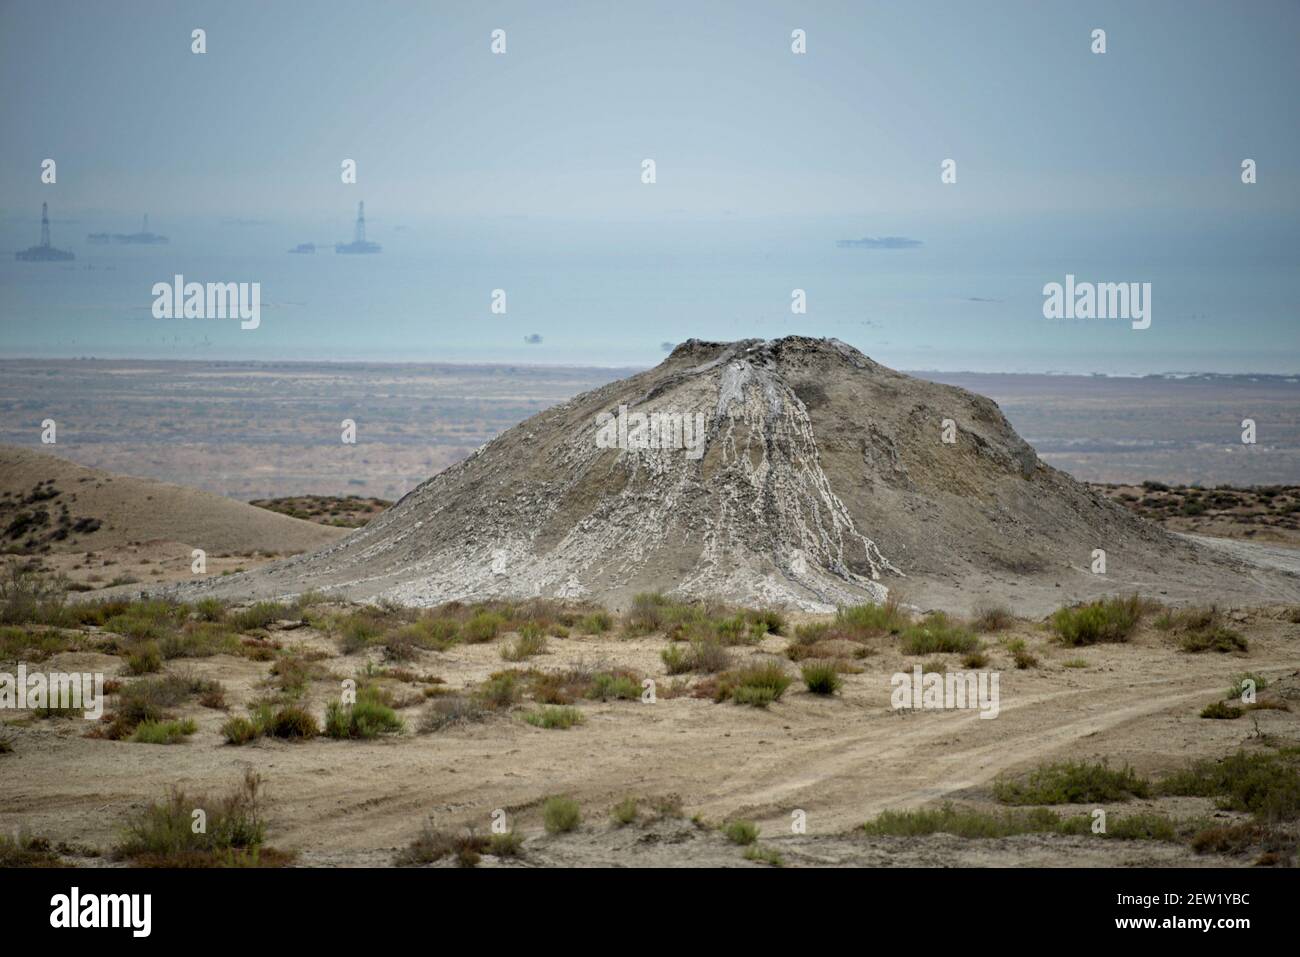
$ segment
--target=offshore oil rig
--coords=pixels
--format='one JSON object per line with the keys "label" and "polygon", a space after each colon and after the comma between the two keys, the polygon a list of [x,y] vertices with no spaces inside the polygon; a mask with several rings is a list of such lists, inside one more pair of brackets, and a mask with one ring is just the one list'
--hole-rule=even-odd
{"label": "offshore oil rig", "polygon": [[41,240],[39,245],[15,253],[15,258],[20,261],[37,262],[50,262],[71,261],[76,257],[72,252],[58,249],[51,246],[47,204],[42,202],[41,233]]}
{"label": "offshore oil rig", "polygon": [[380,252],[382,247],[378,244],[366,240],[365,233],[364,202],[359,202],[358,212],[354,230],[354,240],[350,243],[336,243],[335,248],[336,254],[368,254]]}
{"label": "offshore oil rig", "polygon": [[128,234],[116,233],[110,234],[106,232],[92,233],[87,236],[87,241],[93,244],[105,244],[111,241],[120,244],[139,244],[152,245],[169,243],[169,237],[151,232],[149,226],[149,216],[144,214],[142,228],[139,232]]}

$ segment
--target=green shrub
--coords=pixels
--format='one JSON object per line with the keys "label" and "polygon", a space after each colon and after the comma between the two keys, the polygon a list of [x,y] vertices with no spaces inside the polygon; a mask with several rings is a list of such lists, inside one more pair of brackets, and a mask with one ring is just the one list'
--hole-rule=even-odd
{"label": "green shrub", "polygon": [[612,617],[606,612],[602,610],[586,615],[580,620],[579,628],[583,634],[603,634],[609,631],[613,626]]}
{"label": "green shrub", "polygon": [[230,622],[237,631],[245,632],[257,629],[263,629],[273,622],[278,620],[296,617],[294,610],[289,607],[273,601],[260,601],[245,609],[237,611],[230,615]]}
{"label": "green shrub", "polygon": [[1141,813],[1112,819],[1108,823],[1105,837],[1123,840],[1156,840],[1176,843],[1178,839],[1177,827],[1166,816],[1154,813]]}
{"label": "green shrub", "polygon": [[224,602],[214,597],[205,597],[195,603],[194,610],[199,619],[206,622],[220,622],[226,616],[226,606]]}
{"label": "green shrub", "polygon": [[520,629],[518,636],[513,645],[507,644],[502,646],[500,652],[502,658],[508,661],[517,662],[542,653],[546,650],[547,642],[542,630],[537,626],[530,623]]}
{"label": "green shrub", "polygon": [[751,610],[746,614],[752,624],[761,626],[765,633],[775,635],[783,635],[787,627],[786,617],[777,609],[769,608]]}
{"label": "green shrub", "polygon": [[478,696],[484,703],[493,708],[500,709],[509,707],[518,701],[520,694],[518,674],[512,670],[491,675],[480,687],[478,691]]}
{"label": "green shrub", "polygon": [[1263,676],[1253,673],[1243,673],[1236,676],[1225,697],[1229,699],[1241,700],[1246,692],[1248,682],[1253,682],[1253,690],[1257,693],[1263,691],[1268,685],[1267,679]]}
{"label": "green shrub", "polygon": [[237,637],[224,623],[205,621],[186,622],[181,630],[164,635],[157,643],[163,659],[170,660],[182,658],[203,658],[225,653],[233,654],[238,652],[239,644]]}
{"label": "green shrub", "polygon": [[833,662],[809,662],[801,667],[801,676],[808,690],[813,693],[823,695],[831,695],[839,691],[842,685],[842,680]]}
{"label": "green shrub", "polygon": [[543,818],[545,830],[551,834],[571,832],[579,826],[581,819],[580,809],[577,802],[567,797],[555,796],[547,799],[543,805]]}
{"label": "green shrub", "polygon": [[622,700],[639,700],[641,691],[639,683],[625,675],[617,675],[601,672],[593,676],[591,686],[586,695],[590,699],[603,701],[611,699]]}
{"label": "green shrub", "polygon": [[470,696],[452,695],[434,699],[420,721],[420,731],[426,733],[437,732],[456,725],[484,721],[490,713],[478,699]]}
{"label": "green shrub", "polygon": [[679,644],[671,644],[660,652],[660,656],[669,675],[677,675],[689,672],[692,664],[691,657]]}
{"label": "green shrub", "polygon": [[162,665],[162,658],[158,645],[153,643],[146,643],[138,647],[127,656],[125,674],[136,676],[160,672]]}
{"label": "green shrub", "polygon": [[943,612],[933,612],[920,622],[903,629],[901,647],[904,654],[915,655],[954,653],[961,654],[973,651],[979,647],[979,640],[965,628],[949,619]]}
{"label": "green shrub", "polygon": [[1003,803],[1017,805],[1041,804],[1045,805],[1114,802],[1147,797],[1150,791],[1149,784],[1128,767],[1118,770],[1109,768],[1105,762],[1098,763],[1066,761],[1039,767],[1020,780],[1004,776],[995,780],[993,789],[995,798]]}
{"label": "green shrub", "polygon": [[628,797],[616,804],[611,811],[611,820],[618,826],[625,826],[634,822],[639,815],[637,802],[633,797]]}
{"label": "green shrub", "polygon": [[348,705],[335,701],[327,704],[324,733],[328,736],[337,739],[371,739],[386,733],[397,733],[403,730],[404,723],[393,708],[384,703],[371,688],[363,688],[358,693],[355,703]]}
{"label": "green shrub", "polygon": [[1218,808],[1251,813],[1261,820],[1271,822],[1295,820],[1300,814],[1300,768],[1293,759],[1279,754],[1241,751],[1220,760],[1197,762],[1187,769],[1169,776],[1160,782],[1159,792],[1169,795],[1215,797]]}
{"label": "green shrub", "polygon": [[345,654],[354,654],[379,642],[384,637],[384,625],[368,612],[355,612],[345,616],[337,622],[341,650]]}
{"label": "green shrub", "polygon": [[1211,719],[1236,719],[1241,717],[1244,712],[1240,707],[1227,704],[1221,701],[1217,701],[1205,706],[1200,713],[1200,718]]}
{"label": "green shrub", "polygon": [[161,744],[165,745],[177,743],[197,731],[197,724],[191,719],[184,720],[144,721],[137,725],[130,739],[133,743]]}
{"label": "green shrub", "polygon": [[[226,796],[216,799],[188,795],[180,789],[173,789],[165,801],[152,803],[126,821],[122,839],[115,851],[116,856],[155,866],[231,866],[242,863],[272,863],[278,858],[267,854],[260,858],[255,852],[264,844],[266,827],[263,814],[263,779],[249,770],[245,775],[241,786]],[[197,834],[193,828],[193,811],[197,807],[206,811],[206,830]]]}
{"label": "green shrub", "polygon": [[308,712],[298,706],[287,706],[277,711],[265,728],[264,733],[277,738],[296,739],[313,737],[319,734],[319,727],[315,718]]}
{"label": "green shrub", "polygon": [[745,859],[753,862],[766,864],[773,867],[782,867],[785,863],[780,854],[774,849],[761,846],[755,843],[746,847],[743,855]]}
{"label": "green shrub", "polygon": [[780,664],[772,663],[753,665],[725,673],[720,677],[715,698],[720,701],[730,699],[733,703],[764,707],[780,699],[792,681]]}
{"label": "green shrub", "polygon": [[51,846],[48,839],[41,837],[34,837],[24,829],[20,829],[14,836],[0,832],[0,869],[15,868],[40,868],[65,866],[61,857]]}
{"label": "green shrub", "polygon": [[505,624],[505,619],[501,614],[487,611],[481,611],[476,613],[465,622],[460,630],[460,637],[463,642],[471,644],[487,642],[496,638]]}
{"label": "green shrub", "polygon": [[[1092,816],[1087,814],[1063,818],[1047,808],[1032,808],[992,812],[970,809],[960,809],[947,802],[939,808],[883,812],[873,821],[862,827],[871,836],[899,836],[912,837],[943,833],[970,839],[997,839],[1022,834],[1054,833],[1066,835],[1087,836],[1092,834]],[[1098,837],[1132,840],[1177,840],[1177,830],[1172,821],[1160,814],[1140,813],[1121,818],[1111,817],[1106,831]]]}
{"label": "green shrub", "polygon": [[670,622],[680,618],[679,606],[660,593],[640,593],[634,596],[632,604],[624,618],[623,631],[629,635],[647,634],[665,630]]}
{"label": "green shrub", "polygon": [[1244,652],[1248,650],[1248,640],[1236,630],[1223,626],[1216,626],[1202,630],[1190,631],[1182,635],[1179,641],[1180,647],[1184,652],[1195,653],[1212,651],[1224,654],[1236,652]]}
{"label": "green shrub", "polygon": [[1004,605],[987,603],[977,606],[972,623],[976,630],[983,633],[1005,630],[1014,624],[1015,619],[1011,610]]}
{"label": "green shrub", "polygon": [[714,674],[725,671],[733,665],[733,659],[731,653],[716,640],[692,641],[690,648],[689,657],[690,670],[706,674]]}
{"label": "green shrub", "polygon": [[564,730],[584,722],[585,718],[578,709],[568,706],[559,706],[547,705],[523,715],[523,719],[529,724],[539,728]]}
{"label": "green shrub", "polygon": [[524,838],[513,830],[507,832],[494,834],[488,839],[487,853],[497,857],[516,857],[521,854]]}
{"label": "green shrub", "polygon": [[965,838],[979,839],[998,838],[1027,833],[1045,833],[1057,830],[1062,821],[1057,814],[1044,808],[1035,808],[1025,811],[995,813],[957,808],[946,802],[940,808],[881,812],[875,820],[862,826],[867,833],[874,836],[924,836],[936,833],[946,833]]}
{"label": "green shrub", "polygon": [[838,608],[834,624],[836,630],[853,639],[862,640],[887,634],[900,634],[907,625],[907,618],[895,600],[891,598],[881,604],[865,604]]}
{"label": "green shrub", "polygon": [[1015,666],[1021,670],[1037,667],[1039,663],[1039,659],[1028,650],[1024,638],[1015,638],[1006,642],[1006,649],[1011,652]]}
{"label": "green shrub", "polygon": [[795,630],[795,643],[801,645],[809,645],[816,644],[831,637],[831,628],[828,622],[815,622],[798,625]]}
{"label": "green shrub", "polygon": [[740,820],[730,822],[724,826],[723,833],[731,842],[740,845],[752,845],[757,839],[759,835],[759,829],[753,822]]}
{"label": "green shrub", "polygon": [[1126,642],[1141,619],[1145,606],[1140,598],[1135,595],[1125,598],[1115,597],[1099,600],[1088,604],[1059,608],[1050,619],[1051,626],[1061,641],[1068,646],[1080,646],[1106,642]]}
{"label": "green shrub", "polygon": [[247,718],[235,715],[225,722],[221,728],[221,732],[227,743],[236,746],[245,744],[260,736],[260,732],[256,724]]}

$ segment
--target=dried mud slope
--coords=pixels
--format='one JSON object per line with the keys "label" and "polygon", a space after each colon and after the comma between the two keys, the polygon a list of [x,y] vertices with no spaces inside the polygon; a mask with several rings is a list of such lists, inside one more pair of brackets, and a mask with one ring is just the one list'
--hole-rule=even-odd
{"label": "dried mud slope", "polygon": [[[961,389],[920,380],[885,368],[837,339],[790,338],[729,343],[685,342],[656,368],[583,394],[507,431],[465,461],[431,478],[366,527],[322,551],[205,586],[231,596],[285,595],[316,587],[357,599],[385,597],[416,605],[499,596],[548,596],[587,599],[622,608],[635,592],[648,590],[815,610],[897,594],[916,605],[964,610],[985,597],[1008,602],[1029,613],[1095,594],[1134,589],[1173,600],[1296,600],[1300,579],[1171,535],[1041,462],[990,400]],[[703,423],[703,435],[659,429],[661,447],[639,447],[635,413]],[[1094,548],[1106,550],[1107,574],[1091,571]]]}

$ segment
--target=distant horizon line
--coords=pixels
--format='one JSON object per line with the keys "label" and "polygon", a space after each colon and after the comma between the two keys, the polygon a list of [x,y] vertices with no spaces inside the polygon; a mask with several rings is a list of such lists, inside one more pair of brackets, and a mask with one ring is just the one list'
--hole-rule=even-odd
{"label": "distant horizon line", "polygon": [[[210,364],[260,366],[276,366],[293,365],[424,367],[434,366],[479,367],[530,367],[548,369],[603,370],[618,372],[642,372],[656,367],[659,363],[648,365],[609,365],[593,363],[454,359],[430,360],[187,358],[115,357],[101,356],[0,356],[0,363],[41,362],[77,362],[181,364]],[[1287,381],[1300,379],[1300,372],[1283,373],[1271,372],[1224,372],[1172,370],[1140,373],[1076,372],[1053,370],[1008,372],[981,371],[969,369],[897,368],[897,372],[913,376],[926,374],[996,376],[1032,376],[1066,378],[1106,378],[1110,379],[1261,378]]]}

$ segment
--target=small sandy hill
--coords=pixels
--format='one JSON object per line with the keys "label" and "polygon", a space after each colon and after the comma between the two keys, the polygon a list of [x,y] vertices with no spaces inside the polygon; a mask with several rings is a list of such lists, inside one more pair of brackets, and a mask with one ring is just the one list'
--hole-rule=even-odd
{"label": "small sandy hill", "polygon": [[259,552],[283,555],[316,549],[334,541],[346,531],[286,516],[209,493],[152,480],[119,475],[85,467],[45,453],[9,445],[0,445],[0,544],[27,552],[57,553],[117,550],[132,542],[178,543],[204,549],[212,555]]}
{"label": "small sandy hill", "polygon": [[653,369],[577,396],[508,430],[466,460],[432,477],[366,526],[328,549],[209,585],[228,595],[292,594],[314,587],[357,599],[385,597],[416,606],[469,598],[546,596],[590,600],[622,608],[634,593],[649,590],[818,611],[895,594],[912,604],[962,611],[989,599],[1038,614],[1070,601],[1125,590],[1176,601],[1293,601],[1300,597],[1300,578],[1282,569],[1261,566],[1170,533],[1039,460],[989,398],[892,371],[836,339],[789,338],[723,343],[689,340]]}

